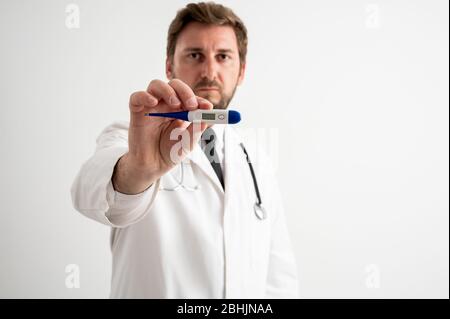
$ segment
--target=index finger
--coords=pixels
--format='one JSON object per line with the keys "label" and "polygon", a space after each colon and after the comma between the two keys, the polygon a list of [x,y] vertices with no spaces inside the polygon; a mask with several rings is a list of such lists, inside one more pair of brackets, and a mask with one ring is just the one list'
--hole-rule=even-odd
{"label": "index finger", "polygon": [[152,80],[147,88],[147,92],[154,96],[159,100],[163,100],[168,107],[174,109],[180,109],[182,102],[179,100],[175,91],[171,86],[164,82],[160,80]]}
{"label": "index finger", "polygon": [[184,109],[189,111],[190,110],[194,110],[198,108],[198,102],[196,97],[192,89],[187,84],[182,81],[178,79],[171,79],[168,84],[172,87],[180,98]]}

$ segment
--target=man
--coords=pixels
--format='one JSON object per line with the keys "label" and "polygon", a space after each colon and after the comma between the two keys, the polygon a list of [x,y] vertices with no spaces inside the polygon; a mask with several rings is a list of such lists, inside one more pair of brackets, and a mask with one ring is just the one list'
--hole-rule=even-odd
{"label": "man", "polygon": [[[256,151],[239,138],[234,129],[220,125],[208,126],[171,119],[143,116],[148,112],[169,112],[200,109],[226,109],[245,74],[247,43],[247,31],[241,20],[228,8],[209,2],[188,5],[178,12],[169,29],[167,48],[166,73],[170,81],[152,80],[146,91],[132,93],[130,100],[130,123],[115,123],[105,129],[98,138],[95,154],[83,165],[72,187],[72,197],[75,208],[88,217],[111,226],[111,246],[113,261],[111,298],[294,298],[298,297],[296,266],[288,234],[280,196],[268,163],[262,160],[249,165],[247,155],[255,155]],[[265,215],[256,209],[255,200],[263,203]]]}

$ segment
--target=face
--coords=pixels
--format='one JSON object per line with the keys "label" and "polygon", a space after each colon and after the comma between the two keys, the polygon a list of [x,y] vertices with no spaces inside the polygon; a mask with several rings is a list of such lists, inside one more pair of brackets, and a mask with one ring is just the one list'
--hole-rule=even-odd
{"label": "face", "polygon": [[245,71],[245,64],[240,65],[237,40],[234,30],[231,26],[223,26],[207,25],[196,22],[191,22],[182,30],[178,37],[172,64],[169,58],[166,62],[166,74],[169,79],[177,78],[189,85],[196,95],[207,99],[218,109],[226,109],[233,96],[237,86],[241,84]]}

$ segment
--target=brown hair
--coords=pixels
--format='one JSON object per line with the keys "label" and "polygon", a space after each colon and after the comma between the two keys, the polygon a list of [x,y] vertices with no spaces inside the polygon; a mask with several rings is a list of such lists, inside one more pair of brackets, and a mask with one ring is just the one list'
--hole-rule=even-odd
{"label": "brown hair", "polygon": [[167,49],[166,53],[168,58],[173,62],[173,56],[174,56],[177,39],[179,35],[186,25],[191,22],[198,22],[206,24],[219,25],[223,26],[228,25],[233,27],[236,35],[239,53],[240,63],[245,63],[246,59],[248,39],[247,38],[247,30],[244,24],[238,16],[230,9],[222,5],[211,2],[200,2],[198,3],[190,3],[186,5],[186,7],[178,11],[176,16],[170,25],[167,40]]}

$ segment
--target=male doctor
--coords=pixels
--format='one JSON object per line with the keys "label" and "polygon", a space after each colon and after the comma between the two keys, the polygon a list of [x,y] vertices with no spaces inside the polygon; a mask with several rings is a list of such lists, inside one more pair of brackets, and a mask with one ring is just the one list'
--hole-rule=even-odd
{"label": "male doctor", "polygon": [[[81,214],[111,227],[112,273],[111,298],[298,298],[298,287],[296,265],[288,233],[280,195],[268,162],[257,155],[257,147],[241,139],[235,129],[229,126],[198,124],[164,118],[144,116],[145,112],[169,112],[200,109],[227,109],[237,87],[243,80],[246,66],[247,32],[243,23],[230,9],[218,4],[207,2],[188,5],[178,12],[170,26],[168,34],[166,72],[169,82],[158,80],[151,81],[146,91],[135,92],[129,97],[130,122],[117,122],[105,128],[98,138],[95,153],[81,168],[71,188],[73,205]],[[255,210],[255,202],[262,202],[265,214]],[[254,175],[247,159],[247,153],[254,169]],[[180,148],[180,137],[185,140]]]}

